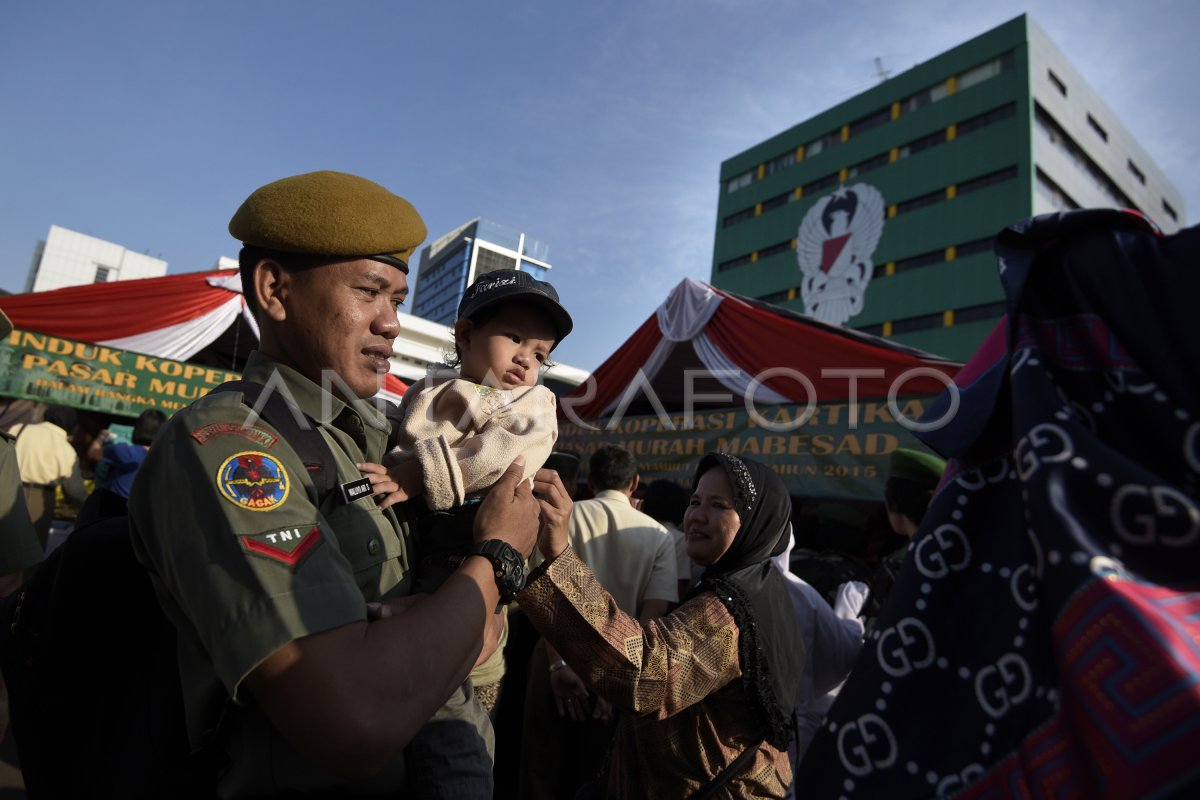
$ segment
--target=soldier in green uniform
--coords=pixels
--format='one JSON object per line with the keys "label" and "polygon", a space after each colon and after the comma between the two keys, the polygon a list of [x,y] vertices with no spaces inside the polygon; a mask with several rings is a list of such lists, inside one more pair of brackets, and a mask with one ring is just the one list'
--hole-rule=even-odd
{"label": "soldier in green uniform", "polygon": [[[149,571],[162,607],[178,629],[180,668],[191,740],[196,745],[215,729],[229,760],[217,787],[221,797],[272,797],[307,792],[339,797],[378,794],[396,796],[407,788],[404,748],[432,718],[488,741],[491,727],[465,681],[470,669],[496,646],[495,608],[524,579],[521,565],[534,546],[539,510],[517,463],[484,499],[475,528],[478,549],[434,595],[410,598],[410,519],[378,508],[372,494],[396,490],[385,475],[362,479],[357,465],[382,460],[388,423],[366,399],[376,395],[399,329],[396,308],[407,295],[407,258],[425,237],[425,226],[411,204],[375,183],[343,173],[319,172],[278,180],[251,193],[230,222],[230,232],[245,244],[240,259],[244,295],[260,327],[260,350],[251,355],[242,378],[281,395],[300,412],[296,422],[316,428],[333,455],[340,490],[318,494],[310,469],[278,429],[253,414],[241,391],[212,393],[175,415],[161,431],[134,483],[129,505],[135,549]],[[479,796],[467,780],[459,796]]]}

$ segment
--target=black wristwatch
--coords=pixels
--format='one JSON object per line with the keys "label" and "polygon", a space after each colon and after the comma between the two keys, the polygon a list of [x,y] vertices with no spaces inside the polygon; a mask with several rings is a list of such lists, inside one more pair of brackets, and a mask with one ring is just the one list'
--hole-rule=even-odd
{"label": "black wristwatch", "polygon": [[525,561],[516,549],[504,541],[493,539],[489,539],[475,545],[466,555],[480,555],[487,558],[493,565],[495,578],[501,597],[495,613],[514,599],[515,595],[524,587],[526,578]]}

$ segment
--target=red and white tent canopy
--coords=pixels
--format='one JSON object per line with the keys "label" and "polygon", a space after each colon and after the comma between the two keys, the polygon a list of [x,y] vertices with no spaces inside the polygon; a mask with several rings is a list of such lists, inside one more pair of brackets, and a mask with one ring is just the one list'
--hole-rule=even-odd
{"label": "red and white tent canopy", "polygon": [[685,407],[689,392],[693,409],[740,405],[750,392],[758,405],[848,401],[852,393],[859,399],[885,399],[894,388],[902,395],[937,394],[952,380],[962,364],[871,335],[833,326],[785,309],[722,291],[689,277],[676,286],[658,310],[594,372],[593,377],[561,402],[580,419],[599,419],[620,410],[625,414],[656,413],[655,400],[668,412]]}
{"label": "red and white tent canopy", "polygon": [[[75,286],[49,291],[0,298],[0,306],[18,328],[169,359],[204,364],[240,372],[250,351],[258,345],[258,327],[245,306],[239,274],[233,270],[217,270],[152,278]],[[407,387],[398,377],[388,374],[382,395],[397,402]]]}

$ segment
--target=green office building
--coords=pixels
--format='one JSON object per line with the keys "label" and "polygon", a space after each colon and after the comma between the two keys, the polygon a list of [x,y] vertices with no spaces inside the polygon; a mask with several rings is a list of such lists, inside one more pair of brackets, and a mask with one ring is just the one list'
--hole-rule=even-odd
{"label": "green office building", "polygon": [[1141,210],[1169,233],[1185,224],[1184,199],[1031,18],[1021,16],[884,82],[723,162],[711,283],[718,288],[769,301],[829,322],[887,337],[947,357],[966,360],[995,324],[1004,307],[991,241],[999,230],[1020,218],[1071,208],[1124,207]]}

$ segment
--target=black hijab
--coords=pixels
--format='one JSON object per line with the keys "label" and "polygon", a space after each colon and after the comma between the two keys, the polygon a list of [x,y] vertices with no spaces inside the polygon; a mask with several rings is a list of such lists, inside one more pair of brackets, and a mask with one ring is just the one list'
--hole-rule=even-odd
{"label": "black hijab", "polygon": [[699,461],[693,488],[708,469],[722,468],[728,480],[741,524],[729,549],[705,571],[694,591],[711,590],[727,607],[739,626],[739,654],[744,688],[767,741],[778,749],[785,749],[793,733],[791,720],[798,687],[804,668],[804,646],[785,580],[769,559],[786,549],[789,542],[791,503],[786,485],[774,471],[761,463],[721,453],[709,453]]}

